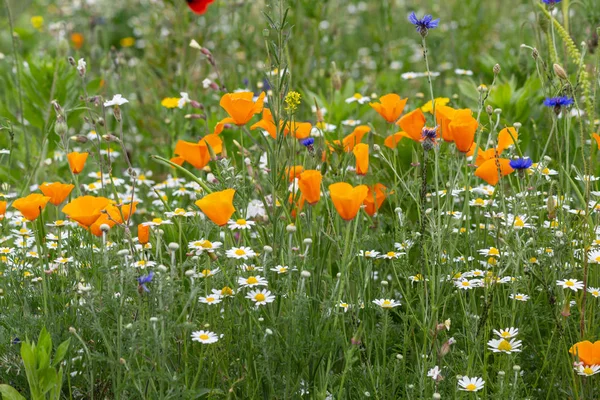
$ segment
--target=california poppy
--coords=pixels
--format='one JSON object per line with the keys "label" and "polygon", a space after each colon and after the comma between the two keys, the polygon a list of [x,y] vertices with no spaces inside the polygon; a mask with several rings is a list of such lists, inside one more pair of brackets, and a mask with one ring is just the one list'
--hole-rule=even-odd
{"label": "california poppy", "polygon": [[49,202],[56,206],[60,205],[69,195],[74,187],[74,185],[70,184],[65,184],[58,182],[52,183],[44,183],[40,185],[40,189],[45,196],[49,196],[50,198]]}
{"label": "california poppy", "polygon": [[16,200],[12,203],[12,207],[20,211],[23,216],[30,221],[33,221],[38,218],[42,210],[43,210],[50,199],[50,197],[39,194],[31,194],[27,196]]}
{"label": "california poppy", "polygon": [[363,143],[359,143],[354,147],[353,152],[355,156],[356,160],[356,173],[359,175],[366,175],[368,171],[369,163],[369,146]]}
{"label": "california poppy", "polygon": [[396,148],[398,144],[402,139],[402,138],[406,136],[402,135],[399,131],[387,137],[384,141],[384,145],[389,148],[392,149]]}
{"label": "california poppy", "polygon": [[380,183],[368,187],[368,193],[363,203],[366,205],[365,211],[372,217],[379,209],[383,203],[386,197],[387,187]]}
{"label": "california poppy", "polygon": [[90,153],[84,153],[72,152],[67,155],[69,165],[71,170],[74,174],[78,174],[82,172],[89,154]]}
{"label": "california poppy", "polygon": [[250,127],[250,130],[261,129],[269,133],[269,134],[273,139],[277,139],[277,127],[274,122],[273,116],[271,110],[264,107],[261,120]]}
{"label": "california poppy", "polygon": [[[198,169],[204,168],[210,160],[211,156],[211,149],[214,154],[218,154],[222,152],[222,140],[215,134],[208,134],[197,143],[180,140],[176,143],[175,153],[181,160],[181,162],[185,161]],[[180,165],[179,160],[172,160],[173,161]]]}
{"label": "california poppy", "polygon": [[305,139],[309,137],[312,129],[312,124],[308,122],[291,122],[289,121],[285,124],[284,133],[286,136],[291,133],[296,139]]}
{"label": "california poppy", "polygon": [[221,134],[225,124],[234,124],[238,126],[242,126],[248,123],[254,115],[259,113],[263,110],[264,104],[265,92],[261,93],[256,101],[253,100],[254,94],[251,92],[239,92],[235,93],[228,93],[222,96],[220,103],[221,106],[230,116],[218,122],[215,128],[214,134]]}
{"label": "california poppy", "polygon": [[405,136],[415,141],[421,142],[423,138],[422,135],[422,131],[425,126],[426,120],[424,115],[421,109],[416,109],[401,117],[396,124],[402,129]]}
{"label": "california poppy", "polygon": [[444,141],[449,142],[454,141],[450,132],[449,125],[454,117],[457,111],[453,108],[443,105],[438,105],[436,102],[436,122],[441,132],[441,136]]}
{"label": "california poppy", "polygon": [[77,50],[81,49],[84,43],[84,37],[81,33],[75,32],[73,33],[72,33],[70,37],[73,47]]}
{"label": "california poppy", "polygon": [[402,113],[408,99],[401,99],[399,95],[391,93],[380,97],[380,103],[370,103],[368,104],[388,122],[392,123],[396,122]]}
{"label": "california poppy", "polygon": [[71,219],[77,222],[84,227],[88,228],[97,221],[102,214],[102,211],[110,204],[110,200],[104,197],[86,196],[82,196],[73,200],[62,208],[62,212],[66,214]]}
{"label": "california poppy", "polygon": [[366,185],[361,185],[354,187],[346,182],[340,182],[329,185],[330,196],[337,211],[343,219],[348,221],[354,219],[357,214],[367,195],[369,190]]}
{"label": "california poppy", "polygon": [[321,189],[322,175],[320,171],[316,170],[306,170],[299,175],[298,186],[303,196],[308,203],[312,205],[316,204],[320,199],[321,193]]}
{"label": "california poppy", "polygon": [[506,149],[515,143],[516,140],[518,140],[518,133],[514,127],[508,127],[501,130],[498,135],[498,142],[497,147],[498,153],[502,153]]}
{"label": "california poppy", "polygon": [[456,110],[453,114],[451,122],[448,124],[447,128],[449,131],[449,135],[456,145],[458,150],[464,153],[468,152],[474,142],[475,134],[479,125],[476,119],[473,117],[470,109],[464,109],[460,110]]}
{"label": "california poppy", "polygon": [[285,172],[288,178],[289,182],[291,182],[296,178],[298,178],[301,173],[302,173],[304,169],[302,165],[298,165],[296,166],[286,167]]}
{"label": "california poppy", "polygon": [[190,9],[195,13],[199,15],[201,15],[205,13],[206,12],[209,5],[215,1],[213,0],[186,0],[187,3]]}
{"label": "california poppy", "polygon": [[110,204],[103,209],[100,216],[90,227],[90,231],[96,236],[101,236],[103,232],[99,229],[101,225],[106,224],[111,228],[117,223],[121,224],[129,221],[130,217],[136,210],[138,202],[134,202],[132,203],[124,204],[119,207]]}
{"label": "california poppy", "polygon": [[592,136],[596,142],[599,150],[600,150],[600,135],[596,133],[593,133]]}
{"label": "california poppy", "polygon": [[514,170],[510,165],[510,161],[509,159],[493,157],[487,160],[480,165],[475,171],[475,175],[486,181],[490,185],[494,186],[499,182],[500,177],[505,176],[513,172]]}
{"label": "california poppy", "polygon": [[138,242],[143,245],[148,243],[149,242],[150,232],[150,225],[139,224],[138,227]]}
{"label": "california poppy", "polygon": [[235,193],[235,189],[226,189],[226,190],[209,194],[197,201],[195,203],[208,218],[217,225],[222,226],[227,223],[235,211],[233,204],[233,198]]}
{"label": "california poppy", "polygon": [[6,213],[7,206],[7,202],[5,201],[0,201],[0,219],[2,219]]}
{"label": "california poppy", "polygon": [[579,357],[579,360],[588,366],[600,364],[600,341],[596,341],[595,343],[585,340],[587,341],[582,341],[575,344],[569,349],[569,353],[570,353]]}

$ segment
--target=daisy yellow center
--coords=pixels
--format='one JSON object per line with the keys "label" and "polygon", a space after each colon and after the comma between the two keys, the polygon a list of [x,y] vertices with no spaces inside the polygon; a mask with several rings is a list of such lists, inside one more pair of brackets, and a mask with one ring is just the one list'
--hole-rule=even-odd
{"label": "daisy yellow center", "polygon": [[503,339],[499,344],[498,347],[499,350],[507,351],[511,351],[512,350],[512,346],[509,341]]}
{"label": "daisy yellow center", "polygon": [[10,249],[2,249],[1,252],[2,253],[6,254],[10,253]]}
{"label": "daisy yellow center", "polygon": [[464,388],[468,391],[475,391],[476,389],[476,385],[472,383],[469,384]]}
{"label": "daisy yellow center", "polygon": [[248,284],[257,284],[258,282],[257,278],[253,276],[252,276],[248,278],[247,281]]}
{"label": "daisy yellow center", "polygon": [[465,233],[466,232],[466,228],[462,227],[461,227],[459,231],[461,232],[459,233]]}
{"label": "daisy yellow center", "polygon": [[362,95],[360,93],[356,93],[353,95],[353,99],[354,98],[358,100],[362,98]]}
{"label": "daisy yellow center", "polygon": [[326,123],[321,121],[320,123],[319,121],[316,125],[317,128],[323,130],[326,128]]}
{"label": "daisy yellow center", "polygon": [[566,286],[570,287],[574,286],[574,283],[571,281],[566,281],[565,284]]}
{"label": "daisy yellow center", "polygon": [[237,225],[243,226],[247,225],[247,221],[244,219],[239,219],[235,221]]}
{"label": "daisy yellow center", "polygon": [[541,171],[543,172],[541,173],[546,175],[550,173],[550,172],[549,168],[545,168]]}
{"label": "daisy yellow center", "polygon": [[209,335],[205,334],[201,334],[200,336],[199,334],[199,338],[202,340],[207,340],[209,339]]}
{"label": "daisy yellow center", "polygon": [[55,223],[55,225],[63,225],[65,221],[63,220],[57,220]]}
{"label": "daisy yellow center", "polygon": [[211,270],[207,269],[205,269],[202,271],[202,275],[205,276],[209,276],[211,274]]}
{"label": "daisy yellow center", "polygon": [[211,242],[207,240],[206,240],[202,242],[201,245],[204,248],[212,248],[213,246]]}
{"label": "daisy yellow center", "polygon": [[392,257],[393,257],[397,254],[394,252],[389,252],[388,251],[387,256]]}
{"label": "daisy yellow center", "polygon": [[138,180],[142,180],[143,181],[147,179],[145,175],[141,174],[143,175],[139,175],[138,178]]}
{"label": "daisy yellow center", "polygon": [[469,281],[463,281],[462,284],[462,286],[466,287],[470,286],[470,285]]}
{"label": "daisy yellow center", "polygon": [[549,253],[553,253],[553,250],[551,248],[547,248],[546,247],[545,252],[551,254]]}
{"label": "daisy yellow center", "polygon": [[515,298],[519,300],[523,299],[523,296],[521,295],[516,295]]}
{"label": "daisy yellow center", "polygon": [[597,262],[600,262],[600,256],[599,256],[595,258],[596,263]]}
{"label": "daisy yellow center", "polygon": [[391,305],[391,301],[389,300],[385,300],[382,302],[382,306],[385,307],[389,307]]}
{"label": "daisy yellow center", "polygon": [[89,186],[90,189],[96,189],[96,185],[93,183],[92,182]]}
{"label": "daisy yellow center", "polygon": [[480,198],[478,198],[475,200],[475,204],[478,205],[484,205],[484,200]]}
{"label": "daisy yellow center", "polygon": [[520,217],[516,217],[515,219],[514,226],[517,227],[524,227],[524,222]]}
{"label": "daisy yellow center", "polygon": [[140,262],[139,260],[139,265],[146,265],[147,262],[143,260],[141,260]]}
{"label": "daisy yellow center", "polygon": [[24,228],[22,228],[18,231],[23,234],[23,233],[27,233],[28,231],[28,229]]}
{"label": "daisy yellow center", "polygon": [[177,208],[174,212],[174,214],[180,215],[185,213],[185,210],[181,208]]}
{"label": "daisy yellow center", "polygon": [[246,254],[246,252],[242,249],[236,249],[235,252],[236,255],[241,256]]}
{"label": "daisy yellow center", "polygon": [[152,222],[158,224],[160,224],[164,221],[160,218],[156,218],[152,220]]}
{"label": "daisy yellow center", "polygon": [[599,291],[595,291],[595,290],[591,292],[593,296],[599,296],[600,294],[600,292]]}
{"label": "daisy yellow center", "polygon": [[348,306],[348,304],[346,303],[341,303],[340,306],[344,308],[347,308]]}
{"label": "daisy yellow center", "polygon": [[421,274],[417,274],[414,278],[415,281],[420,281],[422,279],[422,275]]}
{"label": "daisy yellow center", "polygon": [[585,367],[583,370],[583,372],[587,375],[593,375],[594,372],[592,368],[588,367]]}
{"label": "daisy yellow center", "polygon": [[207,296],[206,301],[210,303],[210,302],[214,302],[215,300],[215,298],[213,297],[208,297]]}
{"label": "daisy yellow center", "polygon": [[491,257],[488,259],[488,263],[491,264],[496,264],[497,262],[495,258]]}
{"label": "daisy yellow center", "polygon": [[233,293],[232,289],[228,287],[224,287],[221,291],[221,294],[224,295],[232,295]]}
{"label": "daisy yellow center", "polygon": [[499,250],[497,248],[493,247],[491,249],[490,247],[488,254],[491,255],[499,255]]}
{"label": "daisy yellow center", "polygon": [[254,296],[254,298],[255,300],[261,302],[265,300],[265,295],[261,293],[259,293]]}
{"label": "daisy yellow center", "polygon": [[454,279],[458,279],[462,277],[462,273],[458,272],[460,273],[456,273],[454,276]]}

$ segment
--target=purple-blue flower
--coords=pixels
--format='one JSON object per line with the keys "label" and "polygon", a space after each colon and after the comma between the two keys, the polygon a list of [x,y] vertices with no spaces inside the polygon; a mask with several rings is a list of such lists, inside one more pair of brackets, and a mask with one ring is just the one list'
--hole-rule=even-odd
{"label": "purple-blue flower", "polygon": [[151,291],[147,288],[146,284],[151,282],[155,273],[152,270],[148,275],[142,276],[138,278],[137,278],[139,286],[138,285],[138,290],[141,294],[142,290],[146,292],[147,292]]}
{"label": "purple-blue flower", "polygon": [[422,130],[422,138],[424,139],[435,140],[437,136],[437,126],[432,128],[426,127],[425,126]]}
{"label": "purple-blue flower", "polygon": [[509,163],[510,167],[516,170],[524,170],[530,168],[532,165],[532,160],[529,158],[519,158],[515,159],[511,159]]}
{"label": "purple-blue flower", "polygon": [[557,3],[561,2],[561,0],[542,0],[542,2],[549,5],[553,5]]}
{"label": "purple-blue flower", "polygon": [[422,36],[426,36],[429,29],[437,28],[440,20],[439,18],[434,20],[432,16],[428,14],[421,19],[417,18],[416,14],[413,12],[411,12],[408,17],[409,22],[415,25],[416,29]]}
{"label": "purple-blue flower", "polygon": [[300,143],[306,147],[312,146],[314,143],[314,138],[309,137],[309,138],[304,139],[300,140]]}
{"label": "purple-blue flower", "polygon": [[557,108],[569,106],[573,104],[574,103],[573,99],[567,96],[558,96],[560,97],[556,97],[546,98],[543,103],[543,104],[548,107],[552,107]]}

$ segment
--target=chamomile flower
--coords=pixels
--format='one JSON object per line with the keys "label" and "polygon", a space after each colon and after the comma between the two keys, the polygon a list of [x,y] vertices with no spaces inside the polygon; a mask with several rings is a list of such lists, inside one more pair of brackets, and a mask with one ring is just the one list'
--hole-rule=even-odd
{"label": "chamomile flower", "polygon": [[340,301],[339,306],[340,307],[345,311],[343,312],[347,312],[351,306],[349,304],[342,301]]}
{"label": "chamomile flower", "polygon": [[488,349],[496,353],[501,352],[505,353],[510,354],[514,352],[521,352],[520,346],[521,348],[522,341],[513,339],[508,340],[503,338],[501,339],[492,339],[488,341]]}
{"label": "chamomile flower", "polygon": [[242,246],[243,247],[233,247],[230,249],[226,251],[226,255],[228,258],[241,259],[246,260],[257,255],[256,254],[250,247],[246,247]]}
{"label": "chamomile flower", "polygon": [[509,296],[511,299],[520,301],[525,302],[529,300],[529,296],[524,294],[518,293],[514,294],[510,294]]}
{"label": "chamomile flower", "polygon": [[515,337],[519,332],[518,328],[511,327],[507,328],[498,330],[494,329],[493,332],[501,338],[502,338],[506,339]]}
{"label": "chamomile flower", "polygon": [[454,281],[454,285],[458,288],[462,290],[469,290],[477,287],[481,287],[483,282],[479,279],[474,279],[470,280],[466,279],[462,278],[464,279],[456,280]]}
{"label": "chamomile flower", "polygon": [[145,222],[141,225],[155,227],[163,225],[169,225],[173,224],[171,220],[164,220],[160,218],[154,218],[153,220],[146,222]]}
{"label": "chamomile flower", "polygon": [[373,303],[385,309],[390,309],[401,305],[401,303],[393,299],[375,299],[377,300],[373,300]]}
{"label": "chamomile flower", "polygon": [[238,219],[236,220],[232,220],[228,221],[228,227],[232,230],[247,230],[252,229],[252,228],[255,224],[255,222],[250,220],[242,219]]}
{"label": "chamomile flower", "polygon": [[367,96],[364,96],[359,93],[355,93],[352,97],[347,98],[345,101],[348,105],[349,104],[356,102],[360,104],[365,104],[370,102],[371,98]]}
{"label": "chamomile flower", "polygon": [[[291,267],[281,265],[277,265],[277,266],[270,269],[270,270],[278,273],[279,274],[285,274],[289,272],[290,268]],[[296,270],[296,268],[292,268],[292,270]]]}
{"label": "chamomile flower", "polygon": [[199,342],[203,344],[209,344],[216,343],[219,339],[219,337],[214,333],[209,331],[201,330],[199,331],[194,331],[191,335],[192,341],[196,341]]}
{"label": "chamomile flower", "polygon": [[475,392],[483,389],[485,382],[482,378],[476,377],[471,378],[467,376],[463,376],[458,382],[459,390],[464,391]]}
{"label": "chamomile flower", "polygon": [[221,302],[221,296],[218,294],[213,294],[205,297],[199,297],[199,301],[202,303],[210,305],[215,305]]}
{"label": "chamomile flower", "polygon": [[359,257],[372,258],[377,258],[380,253],[374,250],[369,250],[371,251],[365,250],[367,251],[360,250],[358,254]]}
{"label": "chamomile flower", "polygon": [[579,374],[577,375],[586,376],[591,376],[596,374],[600,372],[600,365],[596,365],[586,366],[582,364],[578,364],[578,365],[574,367],[575,371]]}
{"label": "chamomile flower", "polygon": [[174,211],[170,212],[165,212],[165,216],[168,218],[179,217],[192,217],[196,215],[196,213],[192,211],[186,211],[185,209],[181,208],[176,208]]}
{"label": "chamomile flower", "polygon": [[249,292],[245,297],[251,300],[255,303],[256,307],[270,303],[274,301],[275,297],[270,291],[266,289],[260,290],[254,290]]}
{"label": "chamomile flower", "polygon": [[205,278],[216,275],[216,274],[220,272],[220,268],[216,267],[218,268],[212,269],[207,269],[209,268],[204,269],[198,274],[196,275],[200,278]]}
{"label": "chamomile flower", "polygon": [[592,296],[596,298],[600,297],[600,288],[590,287],[588,287],[587,290],[587,292],[591,294]]}
{"label": "chamomile flower", "polygon": [[214,252],[214,251],[222,246],[222,242],[212,242],[208,240],[202,239],[196,241],[188,243],[188,248],[192,250],[195,250],[197,253],[201,253],[205,251],[208,252]]}
{"label": "chamomile flower", "polygon": [[583,289],[583,282],[575,279],[566,279],[564,280],[557,280],[557,285],[562,287],[564,289],[570,289],[576,292],[579,290]]}
{"label": "chamomile flower", "polygon": [[242,287],[268,286],[268,281],[264,278],[263,278],[259,275],[255,276],[250,276],[246,278],[242,277],[238,277],[238,284]]}
{"label": "chamomile flower", "polygon": [[63,265],[68,263],[73,262],[73,257],[61,257],[54,260],[54,262],[58,264],[62,264]]}
{"label": "chamomile flower", "polygon": [[218,295],[222,298],[229,297],[233,296],[235,293],[235,291],[229,287],[227,286],[225,286],[221,289],[212,289],[212,293],[216,295]]}
{"label": "chamomile flower", "polygon": [[140,260],[135,262],[134,262],[133,266],[136,268],[144,269],[148,267],[152,267],[156,265],[156,262],[152,261],[144,260]]}
{"label": "chamomile flower", "polygon": [[390,251],[386,253],[379,256],[379,258],[386,259],[397,259],[402,255],[406,254],[406,253]]}
{"label": "chamomile flower", "polygon": [[491,247],[487,249],[482,249],[478,250],[478,253],[484,256],[488,257],[492,256],[495,257],[499,257],[500,255],[500,250],[494,247]]}

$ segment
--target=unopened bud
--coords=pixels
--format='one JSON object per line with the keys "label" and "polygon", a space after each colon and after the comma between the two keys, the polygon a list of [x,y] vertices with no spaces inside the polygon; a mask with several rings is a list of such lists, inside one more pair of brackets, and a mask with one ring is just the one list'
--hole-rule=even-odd
{"label": "unopened bud", "polygon": [[487,105],[486,110],[486,111],[488,115],[492,115],[493,113],[493,107],[491,105]]}
{"label": "unopened bud", "polygon": [[559,78],[564,80],[568,80],[568,77],[565,70],[564,71],[563,67],[558,64],[554,63],[556,64],[553,64],[553,68],[554,72]]}
{"label": "unopened bud", "polygon": [[107,224],[101,224],[100,226],[100,230],[105,233],[109,231],[110,230],[110,226]]}
{"label": "unopened bud", "polygon": [[495,75],[498,75],[500,73],[501,69],[501,68],[499,64],[495,64],[493,68],[493,71]]}

